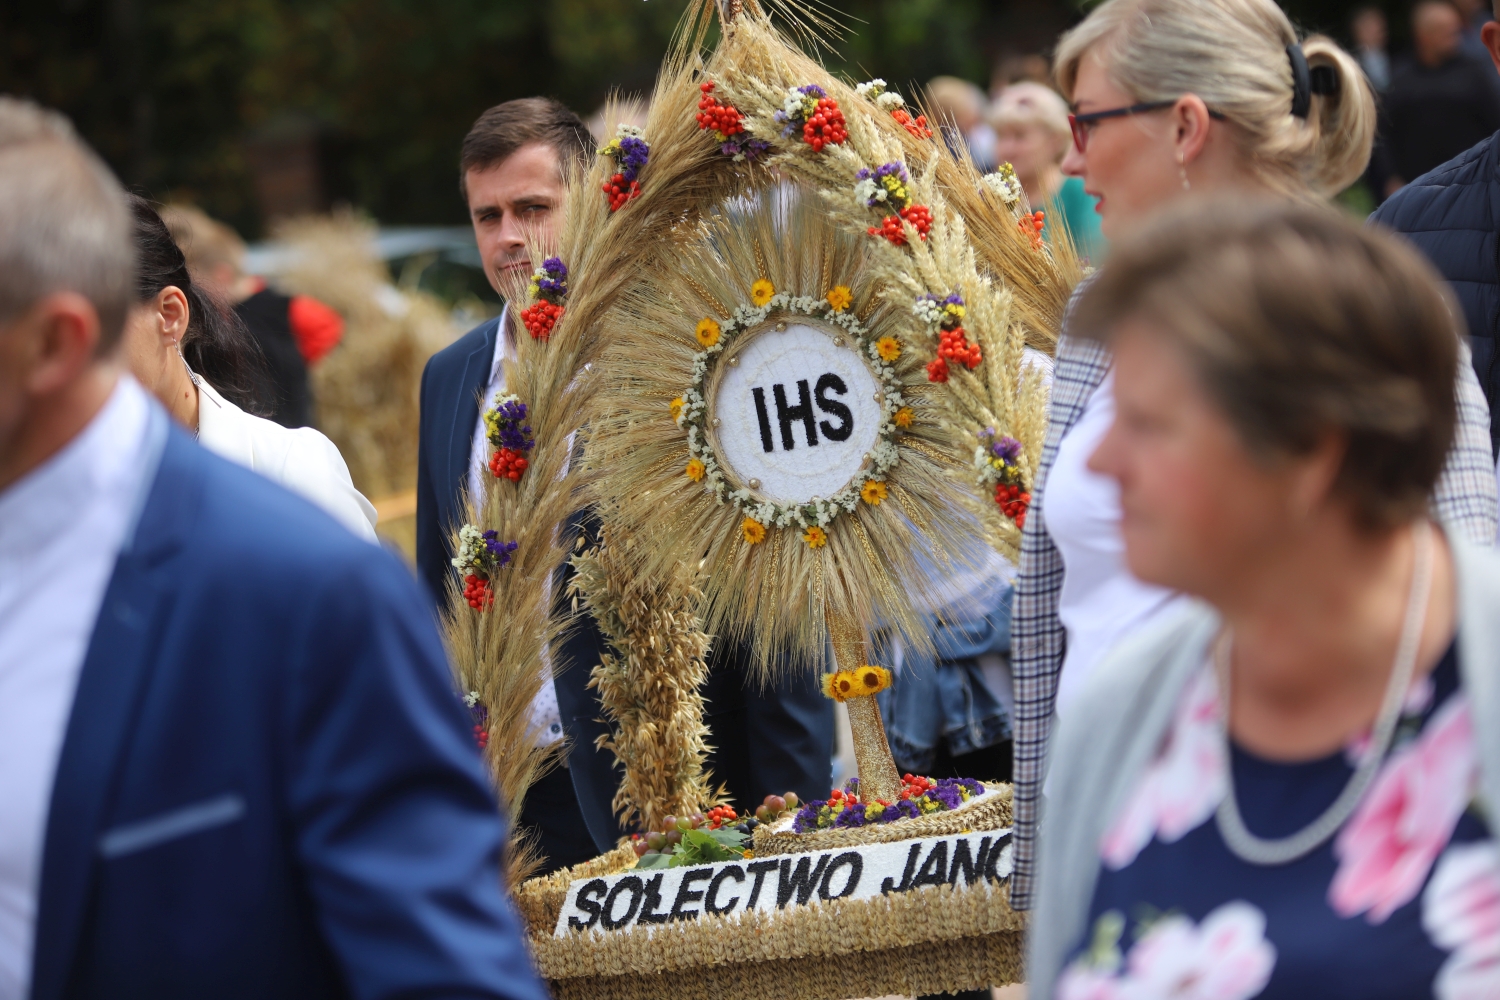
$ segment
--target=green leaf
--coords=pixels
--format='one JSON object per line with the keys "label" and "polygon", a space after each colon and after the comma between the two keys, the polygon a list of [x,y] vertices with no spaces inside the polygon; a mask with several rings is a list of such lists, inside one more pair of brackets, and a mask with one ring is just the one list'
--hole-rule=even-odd
{"label": "green leaf", "polygon": [[646,854],[639,858],[636,865],[636,869],[651,869],[666,868],[671,866],[672,857],[666,853]]}
{"label": "green leaf", "polygon": [[689,830],[684,832],[682,842],[675,848],[669,866],[676,867],[704,864],[735,859],[742,856],[742,851],[733,848],[722,843],[715,835],[718,831]]}
{"label": "green leaf", "polygon": [[725,846],[735,848],[743,847],[749,836],[731,827],[725,827],[715,830],[708,831],[709,835],[719,843]]}

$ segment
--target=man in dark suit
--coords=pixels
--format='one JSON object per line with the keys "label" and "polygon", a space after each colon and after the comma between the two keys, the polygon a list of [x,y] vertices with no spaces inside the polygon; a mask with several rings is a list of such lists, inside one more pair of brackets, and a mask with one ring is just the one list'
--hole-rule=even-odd
{"label": "man in dark suit", "polygon": [[500,880],[504,828],[419,587],[391,555],[356,538],[305,500],[198,447],[128,375],[119,359],[121,331],[132,302],[131,216],[122,189],[58,116],[0,97],[0,601],[0,996],[35,998],[315,998],[478,997],[543,1000]]}
{"label": "man in dark suit", "polygon": [[[531,270],[526,245],[527,231],[547,233],[559,214],[565,191],[564,171],[585,164],[594,152],[594,141],[575,114],[553,100],[531,98],[501,104],[483,113],[464,140],[460,158],[461,183],[487,276],[498,293]],[[416,540],[418,570],[441,605],[453,580],[451,532],[464,521],[462,491],[476,495],[482,490],[488,454],[479,405],[504,388],[502,360],[515,333],[509,305],[499,318],[480,325],[429,361],[422,380]],[[528,793],[520,823],[537,831],[548,870],[578,863],[612,848],[623,833],[610,805],[620,780],[612,754],[596,748],[596,738],[607,731],[596,695],[585,687],[606,641],[586,615],[551,655],[557,674],[533,707],[532,722],[543,739],[568,739],[565,766],[547,773]],[[811,677],[787,680],[767,692],[747,685],[743,650],[716,648],[710,659],[711,675],[705,691],[711,740],[718,748],[709,763],[741,807],[753,808],[765,795],[793,790],[805,797],[826,795],[831,771],[832,709]],[[564,567],[553,591],[562,602],[568,571]],[[567,529],[587,530],[587,518],[581,513]]]}

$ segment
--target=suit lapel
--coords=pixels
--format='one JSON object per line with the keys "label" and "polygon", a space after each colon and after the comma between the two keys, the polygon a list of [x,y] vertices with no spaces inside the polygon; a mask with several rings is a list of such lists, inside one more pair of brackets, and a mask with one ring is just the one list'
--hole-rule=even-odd
{"label": "suit lapel", "polygon": [[440,523],[446,532],[453,525],[462,523],[461,494],[467,483],[474,431],[479,415],[478,396],[487,388],[500,328],[506,317],[503,311],[501,317],[486,326],[483,343],[468,354],[456,385],[450,387],[446,425],[448,435],[446,472],[438,486],[439,502],[442,506]]}
{"label": "suit lapel", "polygon": [[166,416],[154,408],[153,428],[165,439],[133,532],[128,536],[108,584],[80,674],[51,795],[38,897],[31,993],[33,1000],[56,1000],[63,995],[87,915],[90,890],[96,871],[98,839],[126,751],[132,724],[154,660],[152,653],[173,595],[173,555],[181,550],[197,501],[198,481],[189,467],[196,446],[178,431],[166,432]]}

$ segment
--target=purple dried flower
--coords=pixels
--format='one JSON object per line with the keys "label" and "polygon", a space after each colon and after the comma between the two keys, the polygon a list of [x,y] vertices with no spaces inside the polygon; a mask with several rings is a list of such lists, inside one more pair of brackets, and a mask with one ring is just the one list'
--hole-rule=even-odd
{"label": "purple dried flower", "polygon": [[643,139],[633,136],[627,136],[620,139],[619,144],[620,151],[618,161],[623,179],[628,182],[636,180],[639,172],[647,163],[649,156],[649,146]]}
{"label": "purple dried flower", "polygon": [[731,138],[723,143],[720,148],[721,155],[736,157],[742,156],[746,161],[755,162],[767,153],[770,148],[769,143],[758,139],[745,139]]}
{"label": "purple dried flower", "polygon": [[902,799],[886,808],[881,818],[881,822],[889,823],[904,818],[916,818],[920,816],[920,809],[913,801]]}
{"label": "purple dried flower", "polygon": [[845,808],[839,813],[833,824],[835,828],[852,828],[866,826],[866,809],[861,805],[857,803]]}
{"label": "purple dried flower", "polygon": [[964,301],[956,292],[951,294],[944,300],[944,304],[960,306],[964,306]]}
{"label": "purple dried flower", "polygon": [[540,293],[559,298],[567,294],[567,281],[568,271],[562,260],[557,257],[549,257],[543,261],[540,274],[537,278],[537,286]]}
{"label": "purple dried flower", "polygon": [[483,533],[486,548],[490,555],[495,558],[497,566],[502,567],[508,564],[511,559],[511,555],[518,547],[518,543],[514,541],[504,542],[499,541],[498,532],[494,530],[488,530]]}
{"label": "purple dried flower", "polygon": [[527,417],[528,409],[526,404],[517,400],[509,400],[496,409],[495,432],[491,441],[497,447],[503,447],[515,452],[523,454],[533,448],[532,428],[523,422]]}
{"label": "purple dried flower", "polygon": [[809,84],[798,88],[800,92],[806,95],[818,98],[822,98],[827,96],[826,91],[816,84]]}
{"label": "purple dried flower", "polygon": [[1021,445],[1018,440],[1008,435],[999,438],[992,446],[992,451],[995,456],[1009,462],[1014,462],[1021,452]]}

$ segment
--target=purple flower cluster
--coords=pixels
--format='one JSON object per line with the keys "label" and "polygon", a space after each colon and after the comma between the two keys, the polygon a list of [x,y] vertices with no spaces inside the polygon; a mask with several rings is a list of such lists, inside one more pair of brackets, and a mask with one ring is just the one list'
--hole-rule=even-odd
{"label": "purple flower cluster", "polygon": [[554,298],[563,298],[568,292],[567,284],[568,270],[560,257],[553,257],[545,258],[536,279],[539,294]]}
{"label": "purple flower cluster", "polygon": [[[1008,435],[1004,435],[995,440],[991,446],[991,450],[994,456],[1010,463],[1014,463],[1021,451],[1020,441]],[[993,437],[994,431],[990,430],[989,434]]]}
{"label": "purple flower cluster", "polygon": [[617,161],[621,175],[626,182],[636,181],[639,172],[647,163],[649,156],[649,146],[644,139],[634,136],[624,136],[619,141],[619,150]]}
{"label": "purple flower cluster", "polygon": [[518,547],[517,541],[501,542],[498,536],[498,532],[494,530],[488,530],[483,533],[484,543],[489,554],[494,558],[497,568],[507,565],[511,560],[512,554]]}
{"label": "purple flower cluster", "polygon": [[[784,109],[775,112],[774,120],[783,126],[782,135],[789,138],[801,132],[811,114],[808,108],[815,108],[817,101],[827,96],[826,91],[818,85],[810,84],[795,88],[794,93],[799,93],[803,96],[801,102],[796,102],[794,97],[790,96]],[[798,110],[787,110],[799,105]]]}
{"label": "purple flower cluster", "polygon": [[491,443],[498,448],[507,448],[519,454],[525,454],[533,447],[532,428],[524,422],[527,418],[528,408],[524,402],[512,399],[500,405],[493,411],[494,417],[493,431],[490,435]]}
{"label": "purple flower cluster", "polygon": [[917,818],[925,813],[921,805],[924,800],[935,805],[925,812],[953,811],[963,804],[965,789],[973,796],[983,793],[983,786],[975,780],[966,778],[943,778],[916,799],[904,798],[889,805],[872,817],[870,807],[857,801],[858,779],[852,779],[845,787],[841,801],[817,800],[804,803],[794,818],[793,831],[800,834],[828,828],[843,829],[888,823],[903,819]]}
{"label": "purple flower cluster", "polygon": [[733,158],[742,158],[747,161],[755,162],[767,154],[770,149],[769,143],[759,139],[735,137],[729,139],[721,144],[720,150],[721,154]]}

